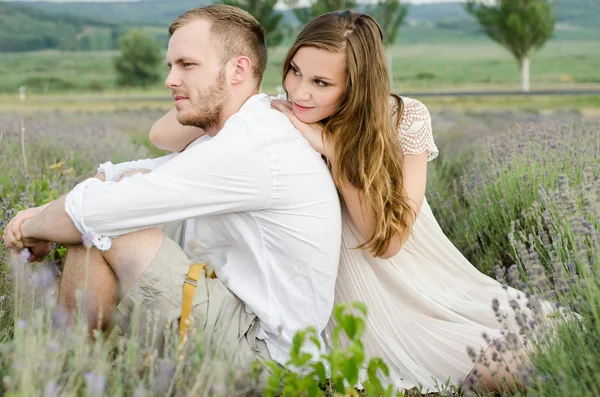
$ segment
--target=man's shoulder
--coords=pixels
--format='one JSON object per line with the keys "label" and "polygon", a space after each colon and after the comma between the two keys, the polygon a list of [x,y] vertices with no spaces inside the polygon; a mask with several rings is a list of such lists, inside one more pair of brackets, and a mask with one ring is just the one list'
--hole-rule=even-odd
{"label": "man's shoulder", "polygon": [[266,95],[260,102],[251,107],[246,107],[231,117],[239,120],[236,122],[243,122],[247,130],[262,136],[270,137],[269,141],[273,140],[277,141],[282,140],[286,140],[292,138],[300,138],[300,133],[294,127],[287,117],[279,111],[271,107],[269,98]]}

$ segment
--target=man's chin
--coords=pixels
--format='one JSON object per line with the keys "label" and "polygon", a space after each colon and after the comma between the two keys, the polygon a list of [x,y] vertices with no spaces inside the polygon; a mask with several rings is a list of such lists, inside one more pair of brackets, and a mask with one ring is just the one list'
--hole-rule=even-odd
{"label": "man's chin", "polygon": [[187,126],[194,125],[194,118],[189,115],[185,112],[178,109],[178,111],[176,117],[178,122],[182,125]]}

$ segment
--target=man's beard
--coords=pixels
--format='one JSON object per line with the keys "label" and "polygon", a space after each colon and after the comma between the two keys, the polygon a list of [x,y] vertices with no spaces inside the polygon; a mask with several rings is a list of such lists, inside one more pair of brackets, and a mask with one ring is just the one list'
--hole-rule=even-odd
{"label": "man's beard", "polygon": [[221,121],[224,107],[230,97],[227,91],[225,75],[225,68],[223,68],[219,74],[214,84],[207,89],[204,95],[197,98],[197,105],[193,102],[190,104],[196,108],[192,109],[194,113],[188,116],[178,115],[178,120],[180,124],[184,125],[197,127],[207,131],[217,128]]}

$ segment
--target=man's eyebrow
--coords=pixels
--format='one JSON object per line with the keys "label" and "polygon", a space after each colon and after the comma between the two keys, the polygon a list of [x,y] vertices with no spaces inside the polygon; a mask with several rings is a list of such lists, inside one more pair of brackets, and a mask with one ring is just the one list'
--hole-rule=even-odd
{"label": "man's eyebrow", "polygon": [[167,58],[166,63],[167,61],[167,66],[171,66],[173,64],[192,63],[194,63],[198,64],[199,62],[200,61],[191,58],[179,57],[181,58],[177,58],[172,64]]}
{"label": "man's eyebrow", "polygon": [[[328,77],[318,76],[317,76],[313,76],[314,79],[319,80],[326,80],[331,81],[334,80]],[[290,65],[296,69],[296,70],[300,71],[300,68],[292,61],[290,61]]]}

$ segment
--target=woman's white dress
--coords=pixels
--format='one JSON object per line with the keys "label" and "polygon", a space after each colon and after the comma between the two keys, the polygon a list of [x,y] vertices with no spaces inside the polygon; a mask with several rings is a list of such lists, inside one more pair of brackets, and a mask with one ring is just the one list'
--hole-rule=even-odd
{"label": "woman's white dress", "polygon": [[[478,351],[488,345],[482,336],[485,331],[490,337],[500,337],[500,326],[492,309],[492,298],[499,298],[501,308],[508,308],[509,294],[516,296],[519,292],[512,289],[505,290],[497,281],[479,272],[458,250],[444,234],[425,200],[414,226],[413,233],[398,254],[387,260],[374,257],[368,252],[356,248],[363,240],[353,223],[347,209],[343,207],[343,231],[341,256],[335,294],[336,303],[361,301],[366,304],[368,312],[366,329],[363,341],[367,360],[374,356],[383,358],[390,370],[390,379],[397,388],[411,388],[420,384],[426,389],[435,390],[435,381],[442,384],[449,378],[454,383],[460,383],[474,366],[466,350],[469,345]],[[405,104],[399,132],[405,155],[429,152],[428,160],[434,159],[439,154],[432,135],[430,115],[426,107],[416,99],[402,98]],[[325,335],[330,337],[333,324],[331,320]]]}

